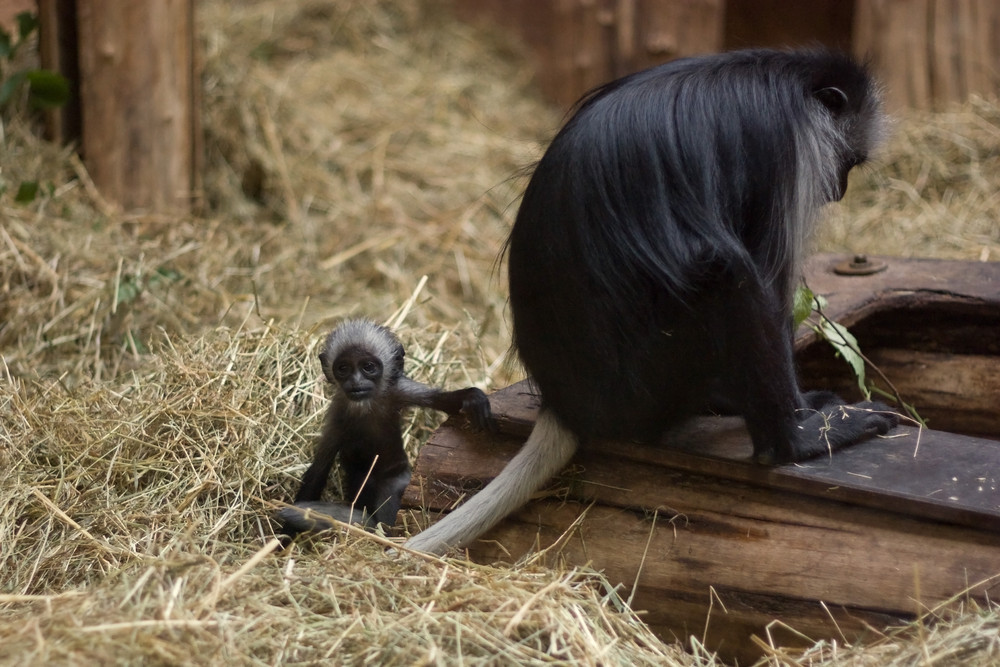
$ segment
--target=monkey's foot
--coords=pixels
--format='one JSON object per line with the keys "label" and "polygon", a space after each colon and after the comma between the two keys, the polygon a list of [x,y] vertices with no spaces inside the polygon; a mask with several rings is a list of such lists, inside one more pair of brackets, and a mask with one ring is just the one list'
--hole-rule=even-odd
{"label": "monkey's foot", "polygon": [[275,515],[276,519],[282,524],[285,534],[292,536],[302,532],[316,532],[335,528],[339,522],[359,525],[367,529],[372,528],[372,519],[363,512],[357,510],[345,503],[313,501],[308,501],[285,507],[278,511]]}

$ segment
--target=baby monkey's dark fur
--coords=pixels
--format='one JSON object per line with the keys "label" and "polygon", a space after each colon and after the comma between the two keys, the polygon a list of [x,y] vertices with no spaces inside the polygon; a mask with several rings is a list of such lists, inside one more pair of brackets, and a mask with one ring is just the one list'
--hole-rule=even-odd
{"label": "baby monkey's dark fur", "polygon": [[[394,525],[400,505],[401,497],[410,480],[411,468],[403,446],[400,412],[408,406],[428,407],[453,415],[464,414],[474,427],[481,430],[489,427],[491,418],[490,402],[482,391],[473,387],[452,391],[444,391],[407,378],[403,371],[404,349],[397,337],[388,329],[367,319],[355,319],[344,322],[328,335],[319,356],[324,375],[336,389],[312,463],[305,473],[293,505],[279,511],[278,516],[288,534],[333,527],[323,515],[372,527],[380,523]],[[345,502],[322,502],[320,498],[337,455],[344,474]]]}

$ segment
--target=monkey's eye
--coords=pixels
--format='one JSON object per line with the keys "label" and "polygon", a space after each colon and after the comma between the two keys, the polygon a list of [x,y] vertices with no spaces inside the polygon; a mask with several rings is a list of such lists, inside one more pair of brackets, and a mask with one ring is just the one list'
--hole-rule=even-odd
{"label": "monkey's eye", "polygon": [[366,361],[362,366],[362,372],[367,376],[371,378],[377,377],[380,373],[380,368],[379,364],[374,361]]}
{"label": "monkey's eye", "polygon": [[335,376],[339,379],[344,379],[348,377],[351,373],[351,368],[350,364],[346,363],[341,363],[334,367],[333,371]]}

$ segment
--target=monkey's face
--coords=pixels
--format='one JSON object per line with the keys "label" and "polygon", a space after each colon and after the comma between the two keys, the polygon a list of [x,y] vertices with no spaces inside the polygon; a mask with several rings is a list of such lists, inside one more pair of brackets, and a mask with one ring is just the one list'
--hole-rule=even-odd
{"label": "monkey's face", "polygon": [[345,396],[351,401],[364,401],[376,396],[384,371],[382,362],[376,357],[358,348],[351,348],[341,353],[328,368],[324,365],[324,370],[331,381],[339,384]]}

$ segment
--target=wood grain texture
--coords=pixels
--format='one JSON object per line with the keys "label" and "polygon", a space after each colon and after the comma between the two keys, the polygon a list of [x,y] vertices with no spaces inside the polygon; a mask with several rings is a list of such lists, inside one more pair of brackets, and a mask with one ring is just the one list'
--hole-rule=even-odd
{"label": "wood grain texture", "polygon": [[[869,349],[903,389],[919,391],[920,404],[973,405],[964,414],[982,413],[985,438],[902,426],[889,437],[874,439],[803,464],[768,468],[750,462],[751,445],[741,418],[703,417],[665,435],[662,447],[619,442],[599,443],[582,450],[540,496],[471,546],[469,555],[478,562],[513,561],[533,552],[545,561],[594,566],[619,585],[658,633],[683,639],[693,634],[727,657],[749,660],[758,655],[748,635],[763,636],[770,621],[779,619],[812,638],[859,639],[870,628],[903,621],[954,597],[995,598],[1000,591],[1000,427],[989,404],[999,391],[1000,264],[891,259],[887,270],[871,276],[839,276],[831,270],[842,258],[826,255],[807,261],[807,279],[813,290],[827,296],[827,314],[863,332],[862,349]],[[422,449],[404,503],[432,514],[448,510],[488,483],[520,448],[536,417],[540,398],[527,381],[494,393],[490,398],[500,434],[471,434],[458,421],[447,422]],[[822,344],[805,328],[797,339],[800,354]],[[785,643],[801,641],[788,632],[776,639]]]}
{"label": "wood grain texture", "polygon": [[885,85],[889,109],[914,108],[946,108],[949,103],[965,101],[971,94],[990,96],[1000,90],[1000,57],[996,37],[1000,16],[1000,5],[993,0],[855,0],[854,51],[860,56],[871,56]]}
{"label": "wood grain texture", "polygon": [[127,0],[79,0],[77,7],[80,82],[79,87],[82,115],[82,152],[87,169],[102,195],[126,208],[153,211],[188,211],[195,192],[198,165],[199,127],[196,89],[200,84],[195,73],[194,40],[194,13],[192,0],[160,0],[156,2],[131,2]]}

